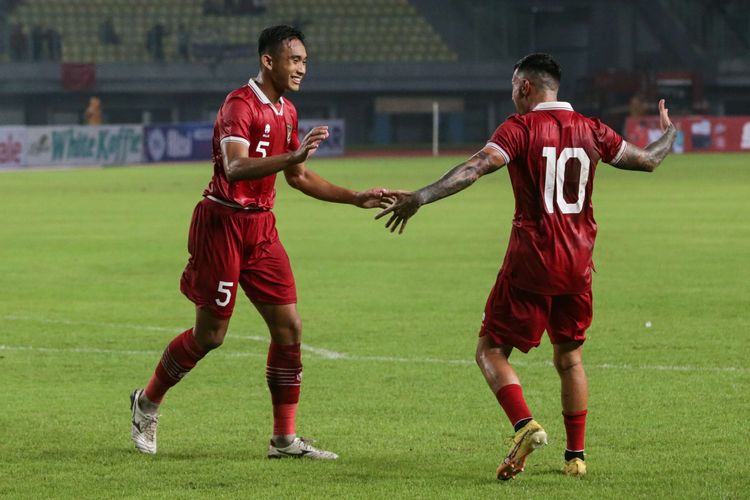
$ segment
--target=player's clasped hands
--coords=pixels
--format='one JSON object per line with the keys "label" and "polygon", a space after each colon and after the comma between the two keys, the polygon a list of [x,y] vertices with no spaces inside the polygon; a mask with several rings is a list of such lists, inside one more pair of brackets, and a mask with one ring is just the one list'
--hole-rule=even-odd
{"label": "player's clasped hands", "polygon": [[379,188],[372,188],[365,191],[357,192],[355,196],[354,204],[359,207],[367,209],[374,208],[379,208],[384,209],[392,205],[397,200],[394,192],[387,189],[378,187]]}
{"label": "player's clasped hands", "polygon": [[408,219],[416,213],[422,204],[417,194],[413,192],[399,191],[392,191],[389,198],[394,200],[390,205],[375,216],[375,219],[379,219],[389,214],[392,214],[385,226],[392,233],[398,229],[399,234],[403,233]]}

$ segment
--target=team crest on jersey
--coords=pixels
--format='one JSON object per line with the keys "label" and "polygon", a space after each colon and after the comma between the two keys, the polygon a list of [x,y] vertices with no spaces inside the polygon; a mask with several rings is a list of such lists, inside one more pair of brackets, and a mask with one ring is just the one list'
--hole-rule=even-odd
{"label": "team crest on jersey", "polygon": [[292,130],[293,128],[291,124],[287,124],[287,130],[286,141],[287,145],[290,143],[292,134]]}
{"label": "team crest on jersey", "polygon": [[264,132],[264,137],[268,137],[271,129],[270,124],[266,123],[265,125]]}

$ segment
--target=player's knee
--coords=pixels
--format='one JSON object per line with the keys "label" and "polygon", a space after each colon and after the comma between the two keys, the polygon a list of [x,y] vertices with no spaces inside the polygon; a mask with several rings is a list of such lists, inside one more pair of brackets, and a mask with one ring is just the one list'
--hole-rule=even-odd
{"label": "player's knee", "polygon": [[216,349],[220,347],[223,343],[223,337],[220,338],[216,337],[218,338],[213,338],[209,339],[206,343],[203,344],[203,347],[208,351]]}
{"label": "player's knee", "polygon": [[554,356],[553,363],[558,373],[562,374],[574,370],[582,368],[582,361],[580,356],[563,355],[564,356]]}
{"label": "player's knee", "polygon": [[289,327],[292,334],[297,335],[295,336],[300,336],[302,331],[302,322],[300,317],[296,316],[290,323]]}
{"label": "player's knee", "polygon": [[488,357],[491,354],[493,346],[486,341],[483,337],[480,337],[479,341],[478,341],[475,353],[475,361],[479,368],[484,372],[486,367],[489,362]]}
{"label": "player's knee", "polygon": [[206,331],[196,335],[196,342],[207,351],[209,351],[220,347],[223,343],[227,329],[217,329],[215,330]]}
{"label": "player's knee", "polygon": [[302,328],[302,324],[301,320],[298,316],[289,322],[288,328],[289,336],[297,343],[301,341]]}
{"label": "player's knee", "polygon": [[297,316],[285,319],[283,322],[271,326],[271,331],[273,338],[284,343],[298,343],[301,341],[302,325],[301,319]]}
{"label": "player's knee", "polygon": [[482,343],[481,342],[476,345],[478,346],[477,347],[475,353],[475,361],[477,365],[481,368],[482,368],[484,364],[483,360],[485,359],[485,350]]}

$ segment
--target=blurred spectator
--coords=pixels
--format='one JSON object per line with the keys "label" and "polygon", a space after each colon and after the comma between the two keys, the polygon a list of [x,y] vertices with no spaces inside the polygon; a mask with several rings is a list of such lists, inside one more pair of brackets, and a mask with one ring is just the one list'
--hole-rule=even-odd
{"label": "blurred spectator", "polygon": [[50,60],[55,61],[60,61],[62,58],[62,38],[59,32],[50,27],[46,32],[47,42],[47,49],[48,55]]}
{"label": "blurred spectator", "polygon": [[24,31],[21,24],[19,23],[14,25],[9,38],[10,51],[11,61],[21,61],[27,59],[28,55],[28,38]]}
{"label": "blurred spectator", "polygon": [[146,48],[153,59],[157,61],[164,61],[163,39],[166,34],[166,28],[160,23],[156,23],[147,33]]}
{"label": "blurred spectator", "polygon": [[641,94],[636,94],[631,97],[628,106],[628,110],[629,116],[634,117],[640,117],[645,115],[647,111],[647,107],[645,102]]}
{"label": "blurred spectator", "polygon": [[191,35],[189,31],[187,30],[183,24],[178,25],[177,38],[177,44],[178,54],[180,58],[184,61],[190,61],[190,41]]}
{"label": "blurred spectator", "polygon": [[100,125],[103,123],[103,119],[101,101],[98,97],[94,96],[89,98],[89,103],[84,113],[84,117],[86,125]]}
{"label": "blurred spectator", "polygon": [[223,11],[224,14],[261,14],[265,12],[267,7],[267,4],[266,0],[224,0]]}
{"label": "blurred spectator", "polygon": [[223,12],[222,0],[204,0],[203,5],[203,15],[221,15]]}
{"label": "blurred spectator", "polygon": [[101,23],[99,33],[99,37],[101,42],[106,45],[116,45],[120,44],[120,37],[116,32],[114,26],[112,18],[109,17]]}
{"label": "blurred spectator", "polygon": [[32,60],[36,62],[44,59],[45,57],[47,41],[47,31],[41,26],[35,24],[31,30],[31,46]]}
{"label": "blurred spectator", "polygon": [[241,13],[246,13],[254,15],[259,15],[264,14],[267,8],[267,4],[266,0],[237,0],[239,5],[239,9]]}
{"label": "blurred spectator", "polygon": [[267,8],[267,0],[249,0],[251,4],[251,14],[262,14],[266,12]]}

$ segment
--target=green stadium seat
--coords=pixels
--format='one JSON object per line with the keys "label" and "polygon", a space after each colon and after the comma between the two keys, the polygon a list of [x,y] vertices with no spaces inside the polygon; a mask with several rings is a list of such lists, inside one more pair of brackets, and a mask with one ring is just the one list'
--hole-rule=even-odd
{"label": "green stadium seat", "polygon": [[[202,10],[203,0],[76,0],[25,0],[9,15],[9,23],[22,23],[27,34],[34,24],[43,24],[60,32],[63,37],[62,59],[66,62],[142,62],[151,60],[146,50],[146,33],[157,23],[161,23],[168,29],[163,41],[167,61],[178,58],[176,32],[180,23],[194,32],[193,42],[199,33],[224,33],[224,43],[235,45],[254,45],[263,26],[284,22],[300,21],[308,35],[308,45],[317,62],[370,62],[407,61],[420,62],[457,60],[457,54],[446,45],[435,31],[407,0],[317,0],[314,5],[307,0],[269,0],[267,11],[261,15],[244,16],[238,15],[204,16]],[[99,34],[100,25],[106,18],[112,18],[121,43],[115,46],[100,47]],[[399,40],[399,44],[387,45],[392,40]]]}

